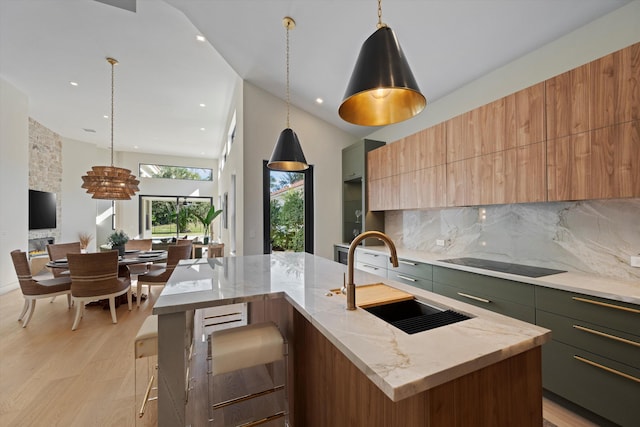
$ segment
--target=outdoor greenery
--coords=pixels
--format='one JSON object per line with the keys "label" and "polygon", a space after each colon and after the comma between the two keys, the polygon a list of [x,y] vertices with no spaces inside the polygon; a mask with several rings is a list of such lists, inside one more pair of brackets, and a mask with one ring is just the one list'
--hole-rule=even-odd
{"label": "outdoor greenery", "polygon": [[159,165],[152,165],[140,164],[140,176],[154,178],[179,179],[189,180],[210,181],[212,180],[212,169],[175,166]]}
{"label": "outdoor greenery", "polygon": [[304,251],[304,203],[302,191],[290,191],[284,194],[284,201],[281,205],[277,200],[273,199],[270,202],[272,250],[277,251],[291,251],[300,252]]}
{"label": "outdoor greenery", "polygon": [[[208,235],[208,227],[204,227],[203,224],[199,218],[206,218],[212,206],[206,202],[200,202],[176,205],[175,201],[168,201],[154,200],[152,203],[152,221],[153,229],[152,234],[155,236],[174,236],[188,233]],[[176,223],[178,228],[176,230]]]}
{"label": "outdoor greenery", "polygon": [[216,210],[215,205],[212,204],[209,208],[204,216],[197,212],[193,211],[193,216],[198,219],[204,228],[204,238],[210,237],[209,234],[211,231],[211,224],[216,217],[217,217],[224,212],[221,210]]}

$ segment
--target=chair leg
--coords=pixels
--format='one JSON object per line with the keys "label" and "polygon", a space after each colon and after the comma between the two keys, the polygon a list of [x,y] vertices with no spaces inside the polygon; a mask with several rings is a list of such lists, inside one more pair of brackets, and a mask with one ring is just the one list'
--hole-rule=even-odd
{"label": "chair leg", "polygon": [[68,293],[67,296],[68,307],[70,310],[71,306],[71,294]]}
{"label": "chair leg", "polygon": [[132,290],[130,286],[127,293],[128,306],[128,310],[131,311],[132,309]]}
{"label": "chair leg", "polygon": [[117,320],[115,308],[115,296],[114,298],[113,296],[109,298],[109,303],[112,320],[112,323],[116,324],[117,322]]}
{"label": "chair leg", "polygon": [[81,318],[81,313],[83,309],[84,305],[84,301],[77,301],[73,300],[75,301],[76,311],[74,322],[72,326],[72,331],[76,330],[78,326],[79,322]]}
{"label": "chair leg", "polygon": [[51,298],[50,303],[53,303],[55,301],[56,297],[57,296],[55,296]]}
{"label": "chair leg", "polygon": [[139,309],[140,305],[141,297],[142,286],[138,278],[137,285],[136,295],[137,301],[137,306]]}
{"label": "chair leg", "polygon": [[36,301],[35,299],[31,299],[30,301],[29,299],[29,309],[25,319],[22,326],[24,328],[26,327],[31,319],[32,316],[35,309]]}
{"label": "chair leg", "polygon": [[29,299],[28,301],[25,297],[23,309],[19,316],[18,321],[21,321],[26,313],[29,307]]}

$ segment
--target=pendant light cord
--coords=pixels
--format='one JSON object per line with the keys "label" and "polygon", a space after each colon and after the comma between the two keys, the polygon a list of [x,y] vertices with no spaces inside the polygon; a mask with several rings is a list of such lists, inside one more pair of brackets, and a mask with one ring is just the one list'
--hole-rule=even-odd
{"label": "pendant light cord", "polygon": [[388,26],[382,22],[382,15],[381,0],[378,0],[378,20],[377,27],[378,29]]}
{"label": "pendant light cord", "polygon": [[287,25],[286,28],[286,94],[287,112],[286,127],[290,129],[290,99],[289,78],[289,72],[290,68],[289,57],[289,29],[290,25]]}
{"label": "pendant light cord", "polygon": [[114,167],[114,157],[113,153],[114,141],[114,91],[115,83],[114,85],[115,77],[114,79],[115,71],[114,72],[115,66],[118,62],[116,59],[107,57],[107,61],[111,64],[111,166]]}

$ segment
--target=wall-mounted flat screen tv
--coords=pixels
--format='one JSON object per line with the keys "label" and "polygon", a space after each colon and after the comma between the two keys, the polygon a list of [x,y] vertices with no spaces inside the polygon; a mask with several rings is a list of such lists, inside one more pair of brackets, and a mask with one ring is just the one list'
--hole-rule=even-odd
{"label": "wall-mounted flat screen tv", "polygon": [[54,193],[33,190],[29,190],[29,230],[42,229],[49,229],[56,228],[56,194]]}

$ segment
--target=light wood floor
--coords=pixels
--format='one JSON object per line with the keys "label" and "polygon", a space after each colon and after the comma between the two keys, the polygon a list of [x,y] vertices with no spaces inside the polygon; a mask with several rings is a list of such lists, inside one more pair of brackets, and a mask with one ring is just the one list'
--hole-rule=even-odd
{"label": "light wood floor", "polygon": [[[118,324],[112,324],[108,310],[97,307],[88,307],[78,329],[72,332],[73,310],[67,309],[66,298],[59,297],[52,303],[47,300],[39,300],[28,328],[22,328],[17,319],[24,303],[19,289],[0,296],[0,426],[43,427],[57,426],[72,427],[123,427],[153,425],[153,405],[141,422],[136,415],[134,365],[146,367],[142,361],[134,362],[133,345],[135,334],[146,317],[150,314],[153,302],[144,301],[139,309],[127,310],[126,304],[117,308]],[[544,417],[559,427],[588,427],[595,426],[558,405],[545,399],[544,404]],[[156,299],[161,289],[152,289]]]}

